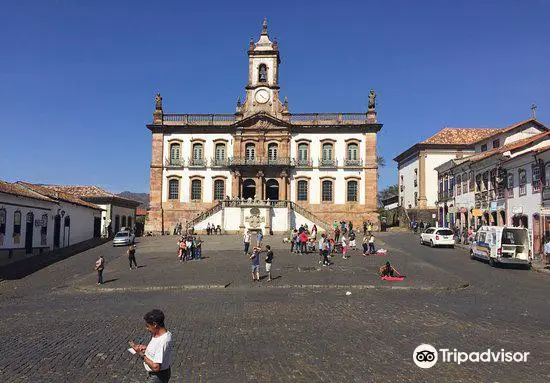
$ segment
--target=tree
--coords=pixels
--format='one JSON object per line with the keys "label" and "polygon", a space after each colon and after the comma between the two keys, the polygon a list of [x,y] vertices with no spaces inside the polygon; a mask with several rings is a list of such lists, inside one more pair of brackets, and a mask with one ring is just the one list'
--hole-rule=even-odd
{"label": "tree", "polygon": [[379,206],[382,206],[382,200],[383,200],[392,196],[395,196],[399,194],[398,190],[398,186],[396,183],[395,185],[391,185],[382,190],[378,192],[378,198]]}
{"label": "tree", "polygon": [[376,162],[377,160],[378,167],[385,167],[386,165],[385,158],[383,156],[379,155],[377,155]]}

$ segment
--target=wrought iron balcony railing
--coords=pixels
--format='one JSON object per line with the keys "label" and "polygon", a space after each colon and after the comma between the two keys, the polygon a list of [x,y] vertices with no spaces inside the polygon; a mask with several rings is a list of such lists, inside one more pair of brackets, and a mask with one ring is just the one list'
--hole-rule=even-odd
{"label": "wrought iron balcony railing", "polygon": [[257,157],[252,158],[246,157],[232,157],[228,159],[231,166],[252,165],[261,165],[284,166],[293,166],[293,161],[288,157],[279,157],[275,158]]}
{"label": "wrought iron balcony railing", "polygon": [[319,167],[322,168],[333,168],[338,166],[338,161],[334,159],[326,159],[320,158],[319,161]]}
{"label": "wrought iron balcony railing", "polygon": [[190,158],[188,162],[188,166],[191,167],[205,167],[207,166],[207,162],[205,159],[201,158]]}
{"label": "wrought iron balcony railing", "polygon": [[313,165],[312,161],[309,159],[296,159],[295,158],[294,163],[296,167],[307,168],[311,168]]}
{"label": "wrought iron balcony railing", "polygon": [[211,167],[225,167],[229,166],[229,159],[227,158],[211,158],[210,163]]}
{"label": "wrought iron balcony railing", "polygon": [[359,159],[345,159],[344,162],[344,166],[347,167],[362,167],[363,165],[363,161]]}
{"label": "wrought iron balcony railing", "polygon": [[166,158],[165,161],[165,167],[170,168],[180,168],[185,166],[185,161],[181,158]]}

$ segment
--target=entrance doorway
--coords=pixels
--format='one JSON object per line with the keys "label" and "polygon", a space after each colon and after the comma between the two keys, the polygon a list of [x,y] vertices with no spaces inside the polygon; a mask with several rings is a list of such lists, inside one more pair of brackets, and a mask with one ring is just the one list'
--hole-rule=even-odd
{"label": "entrance doorway", "polygon": [[256,185],[254,180],[252,179],[247,179],[243,181],[242,186],[242,196],[245,200],[249,198],[254,199],[256,195]]}
{"label": "entrance doorway", "polygon": [[277,180],[273,179],[269,179],[266,183],[266,198],[270,200],[279,200],[279,184]]}
{"label": "entrance doorway", "polygon": [[506,212],[503,210],[501,210],[499,216],[500,214],[500,221],[499,225],[502,226],[506,226],[507,222],[506,221]]}
{"label": "entrance doorway", "polygon": [[61,217],[58,215],[56,215],[54,221],[54,246],[55,248],[59,248],[60,244],[60,235],[61,221]]}
{"label": "entrance doorway", "polygon": [[99,238],[101,235],[101,217],[94,217],[94,236],[95,238]]}
{"label": "entrance doorway", "polygon": [[26,252],[27,254],[32,253],[33,247],[33,240],[34,218],[34,214],[31,212],[29,212],[26,217],[26,221],[25,242],[25,246]]}

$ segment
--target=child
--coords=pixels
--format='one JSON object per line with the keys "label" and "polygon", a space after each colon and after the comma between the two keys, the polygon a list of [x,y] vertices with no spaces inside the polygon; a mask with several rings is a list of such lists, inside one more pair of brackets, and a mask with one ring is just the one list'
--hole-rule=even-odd
{"label": "child", "polygon": [[393,277],[396,276],[400,276],[400,274],[396,269],[392,267],[389,261],[387,261],[385,265],[381,267],[380,266],[379,272],[380,276],[389,276]]}
{"label": "child", "polygon": [[271,281],[271,271],[272,263],[274,255],[270,245],[266,245],[267,253],[265,261],[266,263],[266,271],[268,275],[267,283]]}
{"label": "child", "polygon": [[178,243],[178,257],[180,261],[181,262],[183,262],[185,260],[186,252],[186,245],[185,241],[183,237],[181,237],[179,242]]}
{"label": "child", "polygon": [[374,235],[371,234],[369,240],[369,253],[371,254],[375,254],[376,252],[375,243],[375,239]]}
{"label": "child", "polygon": [[363,245],[363,256],[367,256],[369,253],[369,240],[370,236],[366,234],[365,234],[363,238],[362,247]]}

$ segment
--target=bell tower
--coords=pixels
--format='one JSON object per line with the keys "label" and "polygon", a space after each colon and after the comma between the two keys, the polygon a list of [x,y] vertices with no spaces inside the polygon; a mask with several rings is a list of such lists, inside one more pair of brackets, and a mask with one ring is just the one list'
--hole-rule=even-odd
{"label": "bell tower", "polygon": [[269,38],[267,30],[267,20],[263,19],[262,32],[258,41],[256,43],[251,39],[248,52],[249,61],[248,76],[248,83],[246,87],[246,99],[241,110],[245,117],[261,111],[280,117],[283,107],[278,94],[279,89],[278,76],[280,60],[278,45],[276,40],[272,42]]}

